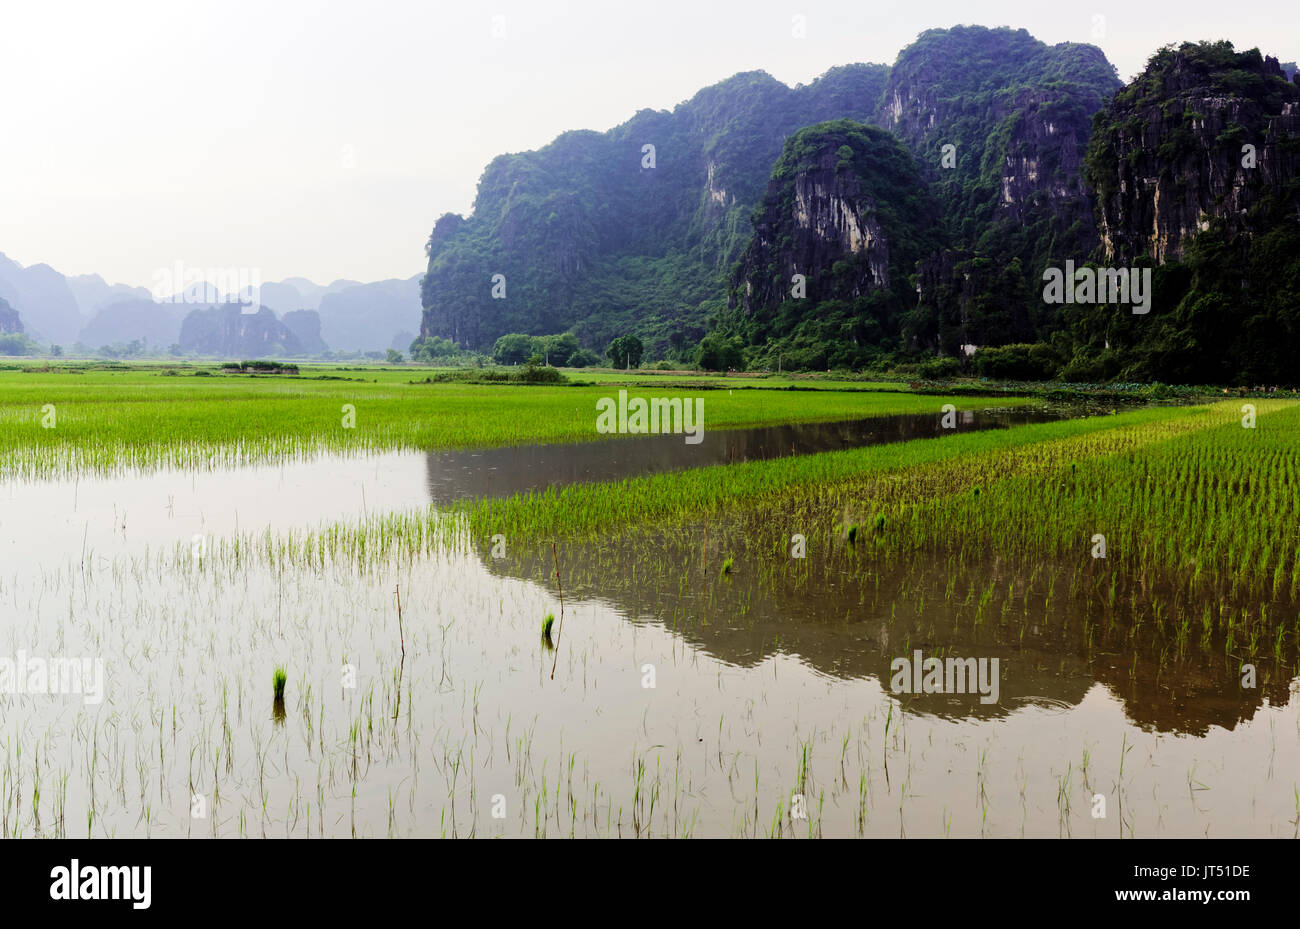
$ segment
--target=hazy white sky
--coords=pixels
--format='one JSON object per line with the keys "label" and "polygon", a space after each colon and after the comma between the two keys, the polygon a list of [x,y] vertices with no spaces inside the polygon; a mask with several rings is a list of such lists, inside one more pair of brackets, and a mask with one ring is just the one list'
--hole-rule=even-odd
{"label": "hazy white sky", "polygon": [[[1023,27],[1045,42],[1093,42],[1129,79],[1160,44],[1220,37],[1291,60],[1300,57],[1300,30],[1291,0],[1059,3],[875,0],[698,0],[475,2],[251,0],[0,1],[0,251],[27,265],[45,261],[66,274],[98,272],[110,281],[152,286],[156,269],[174,266],[256,268],[265,282],[299,274],[319,281],[406,277],[424,270],[423,244],[438,214],[469,211],[480,172],[495,154],[539,148],[567,128],[608,129],[644,107],[668,108],[739,70],[763,69],[787,83],[807,82],[834,65],[857,61],[888,62],[923,29],[966,23]],[[806,38],[792,36],[793,16],[805,16]]]}

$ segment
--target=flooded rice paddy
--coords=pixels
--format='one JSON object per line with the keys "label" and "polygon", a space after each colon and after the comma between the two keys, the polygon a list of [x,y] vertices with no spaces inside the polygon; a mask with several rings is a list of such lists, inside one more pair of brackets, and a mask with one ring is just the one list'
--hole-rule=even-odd
{"label": "flooded rice paddy", "polygon": [[[460,499],[938,434],[936,416],[871,422],[708,433],[702,447],[685,446],[680,436],[522,449],[340,457],[199,473],[171,472],[0,484],[0,657],[84,657],[103,665],[102,694],[0,694],[0,823],[5,835],[306,836],[1295,836],[1300,819],[1300,740],[1294,637],[1259,654],[1259,687],[1245,690],[1215,631],[1179,639],[1152,630],[1152,605],[1177,598],[1153,587],[1114,592],[1073,563],[1014,560],[997,554],[878,557],[827,528],[787,525],[779,512],[555,544],[472,538],[448,515],[445,543],[419,557],[383,552],[356,559],[323,552],[312,566],[289,570],[267,550],[278,534]],[[894,694],[892,661],[920,650],[924,656],[978,655],[999,660],[997,701],[982,702],[978,693]],[[1008,414],[975,412],[964,428],[1014,425]],[[279,664],[289,672],[283,705],[272,700],[271,672]],[[804,558],[791,557],[790,534],[807,533]],[[1272,611],[1296,617],[1298,604],[1281,596]]]}
{"label": "flooded rice paddy", "polygon": [[58,479],[0,481],[0,563],[13,573],[30,564],[49,564],[69,555],[103,559],[182,539],[196,547],[239,532],[282,531],[430,504],[447,505],[463,500],[504,496],[589,481],[609,481],[692,468],[830,451],[1053,420],[1062,415],[1026,409],[956,412],[948,430],[935,415],[897,415],[828,423],[800,424],[739,430],[710,430],[699,445],[686,444],[680,435],[619,438],[583,443],[529,445],[467,450],[397,451],[358,455],[324,454],[281,462],[194,470],[164,468]]}

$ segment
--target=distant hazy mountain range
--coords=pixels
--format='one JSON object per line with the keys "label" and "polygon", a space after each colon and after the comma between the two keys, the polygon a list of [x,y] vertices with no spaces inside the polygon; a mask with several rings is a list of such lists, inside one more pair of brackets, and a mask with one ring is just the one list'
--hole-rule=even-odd
{"label": "distant hazy mountain range", "polygon": [[[94,350],[104,346],[139,342],[163,351],[175,346],[185,353],[254,357],[260,354],[318,355],[327,351],[348,352],[382,351],[393,346],[405,351],[421,323],[419,276],[366,283],[343,279],[323,286],[299,277],[260,285],[261,312],[240,314],[238,308],[220,304],[225,296],[192,288],[177,302],[156,302],[148,288],[106,283],[99,275],[64,276],[46,264],[24,266],[0,253],[0,297],[16,312],[27,335],[38,342]],[[214,326],[211,321],[233,310],[244,317],[237,325]]]}

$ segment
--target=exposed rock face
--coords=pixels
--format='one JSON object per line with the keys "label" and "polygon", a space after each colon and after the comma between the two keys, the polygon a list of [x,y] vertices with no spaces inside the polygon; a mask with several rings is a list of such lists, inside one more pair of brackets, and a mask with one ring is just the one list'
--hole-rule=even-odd
{"label": "exposed rock face", "polygon": [[1067,223],[1088,219],[1093,205],[1090,193],[1082,178],[1083,159],[1089,142],[1091,116],[1102,100],[1091,97],[1081,104],[1070,93],[1064,96],[1037,89],[1023,89],[1007,101],[1010,123],[1005,146],[1000,153],[1000,191],[999,208],[1003,215],[1018,221],[1027,217],[1031,206],[1045,207],[1065,217]]}
{"label": "exposed rock face", "polygon": [[[1019,223],[1045,211],[1060,217],[1064,228],[1081,219],[1085,224],[1078,248],[1086,253],[1097,243],[1092,222],[1093,200],[1082,176],[1083,159],[1089,142],[1091,117],[1102,104],[1103,96],[1093,90],[1075,87],[1020,87],[997,96],[978,114],[978,129],[972,131],[972,114],[952,100],[930,102],[935,89],[928,87],[909,99],[910,107],[925,107],[923,115],[903,110],[894,131],[909,139],[930,169],[930,176],[942,182],[965,180],[961,173],[978,171],[981,176],[971,187],[988,186],[993,194],[989,219]],[[962,160],[952,171],[944,166],[942,145],[954,144],[951,156]],[[895,89],[895,103],[887,110],[887,119],[901,109],[900,89]],[[954,209],[969,210],[971,204],[955,201]]]}
{"label": "exposed rock face", "polygon": [[708,161],[706,169],[707,173],[707,184],[706,197],[709,205],[719,207],[723,211],[736,200],[734,194],[729,194],[726,190],[718,181],[716,177],[718,165],[713,161]]}
{"label": "exposed rock face", "polygon": [[1285,198],[1300,207],[1300,87],[1290,83],[1274,58],[1261,58],[1256,50],[1237,54],[1228,43],[1188,44],[1156,54],[1146,72],[1116,98],[1098,118],[1098,137],[1089,159],[1089,179],[1098,191],[1101,253],[1107,263],[1123,263],[1145,253],[1161,263],[1183,259],[1190,241],[1215,218],[1234,231],[1249,229],[1251,208],[1266,198]]}
{"label": "exposed rock face", "polygon": [[911,280],[922,257],[940,248],[939,215],[913,154],[887,131],[842,119],[809,127],[790,137],[776,165],[767,192],[754,216],[754,234],[736,269],[726,326],[754,346],[771,346],[774,340],[788,339],[787,344],[808,346],[820,340],[825,345],[805,356],[792,352],[791,358],[805,364],[856,363],[863,352],[873,351],[897,336],[900,319],[916,297]]}
{"label": "exposed rock face", "polygon": [[[876,121],[912,146],[935,179],[959,182],[963,188],[990,187],[996,203],[995,215],[1020,222],[1031,207],[1047,207],[1073,218],[1090,215],[1092,206],[1080,172],[1088,143],[1091,116],[1121,84],[1103,53],[1094,46],[1071,43],[1048,46],[1022,30],[958,27],[948,30],[929,30],[899,54],[879,109]],[[956,164],[943,164],[944,145],[952,145]],[[957,204],[957,209],[969,209],[971,204]]]}
{"label": "exposed rock face", "polygon": [[24,328],[18,313],[4,299],[0,297],[0,334],[20,334],[24,332]]}
{"label": "exposed rock face", "polygon": [[225,358],[258,358],[273,355],[302,355],[302,348],[294,334],[267,307],[261,307],[256,314],[243,314],[239,306],[234,304],[194,310],[185,317],[180,329],[180,346],[182,351]]}
{"label": "exposed rock face", "polygon": [[831,139],[790,175],[773,179],[755,222],[755,234],[742,259],[740,275],[746,287],[741,306],[748,312],[756,305],[778,304],[790,294],[793,276],[800,273],[814,284],[809,294],[818,300],[827,297],[817,288],[822,273],[844,257],[859,258],[854,273],[836,287],[836,296],[855,297],[875,289],[887,289],[890,285],[889,248],[873,196],[855,171],[837,167],[841,159]]}
{"label": "exposed rock face", "polygon": [[799,175],[795,181],[794,227],[803,245],[808,267],[820,266],[820,261],[831,255],[855,254],[867,257],[866,268],[870,276],[868,286],[889,287],[888,246],[876,215],[874,199],[863,191],[860,178],[846,171],[835,171],[835,155],[827,150],[820,155],[816,169]]}

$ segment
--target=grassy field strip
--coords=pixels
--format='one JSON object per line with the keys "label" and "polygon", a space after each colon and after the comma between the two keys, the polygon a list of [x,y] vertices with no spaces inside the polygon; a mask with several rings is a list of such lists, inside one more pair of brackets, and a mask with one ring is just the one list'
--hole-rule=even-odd
{"label": "grassy field strip", "polygon": [[[665,384],[710,388],[782,390],[791,387],[802,390],[857,391],[907,391],[910,382],[898,380],[872,380],[859,377],[842,378],[820,374],[710,374],[688,369],[668,371],[642,367],[628,371],[603,368],[560,368],[561,373],[575,384],[658,386]],[[195,376],[199,372],[219,377],[223,375],[223,363],[198,361],[105,363],[97,361],[74,361],[38,363],[0,361],[0,376],[21,375],[27,380],[44,376],[83,381],[99,378],[107,381],[128,382],[141,376],[174,378]],[[294,362],[300,371],[296,376],[260,375],[255,379],[263,384],[281,382],[298,383],[321,379],[399,385],[403,385],[439,374],[465,374],[479,369],[415,364],[390,365],[372,362],[366,363]],[[511,368],[489,367],[486,371],[512,370]]]}
{"label": "grassy field strip", "polygon": [[708,385],[719,388],[744,389],[782,389],[793,386],[800,390],[863,391],[908,391],[909,382],[859,379],[840,380],[828,375],[807,376],[743,374],[739,375],[703,374],[689,370],[665,371],[647,368],[629,371],[606,369],[563,369],[566,376],[575,381],[617,385],[657,386],[662,383],[685,389],[696,384]]}
{"label": "grassy field strip", "polygon": [[[175,467],[205,469],[249,463],[283,461],[329,452],[354,454],[401,449],[422,450],[596,440],[596,400],[616,395],[617,387],[524,387],[230,377],[170,377],[154,372],[86,374],[81,382],[58,374],[26,374],[0,371],[0,479],[112,473],[125,468]],[[706,430],[801,422],[821,422],[906,413],[938,413],[945,402],[962,409],[988,407],[989,400],[875,392],[745,390],[703,390]],[[694,396],[690,391],[628,388],[629,397]],[[1026,405],[1029,400],[1009,398],[996,401],[1003,407]]]}
{"label": "grassy field strip", "polygon": [[744,463],[612,483],[575,485],[547,492],[479,502],[465,506],[474,536],[498,532],[517,537],[594,535],[627,526],[669,520],[693,520],[724,511],[748,507],[789,512],[821,519],[829,510],[880,508],[904,500],[951,493],[965,486],[1023,470],[1042,474],[1075,457],[1117,452],[1185,432],[1222,424],[1235,408],[1231,403],[1204,407],[1161,409],[1020,427],[763,462]]}

